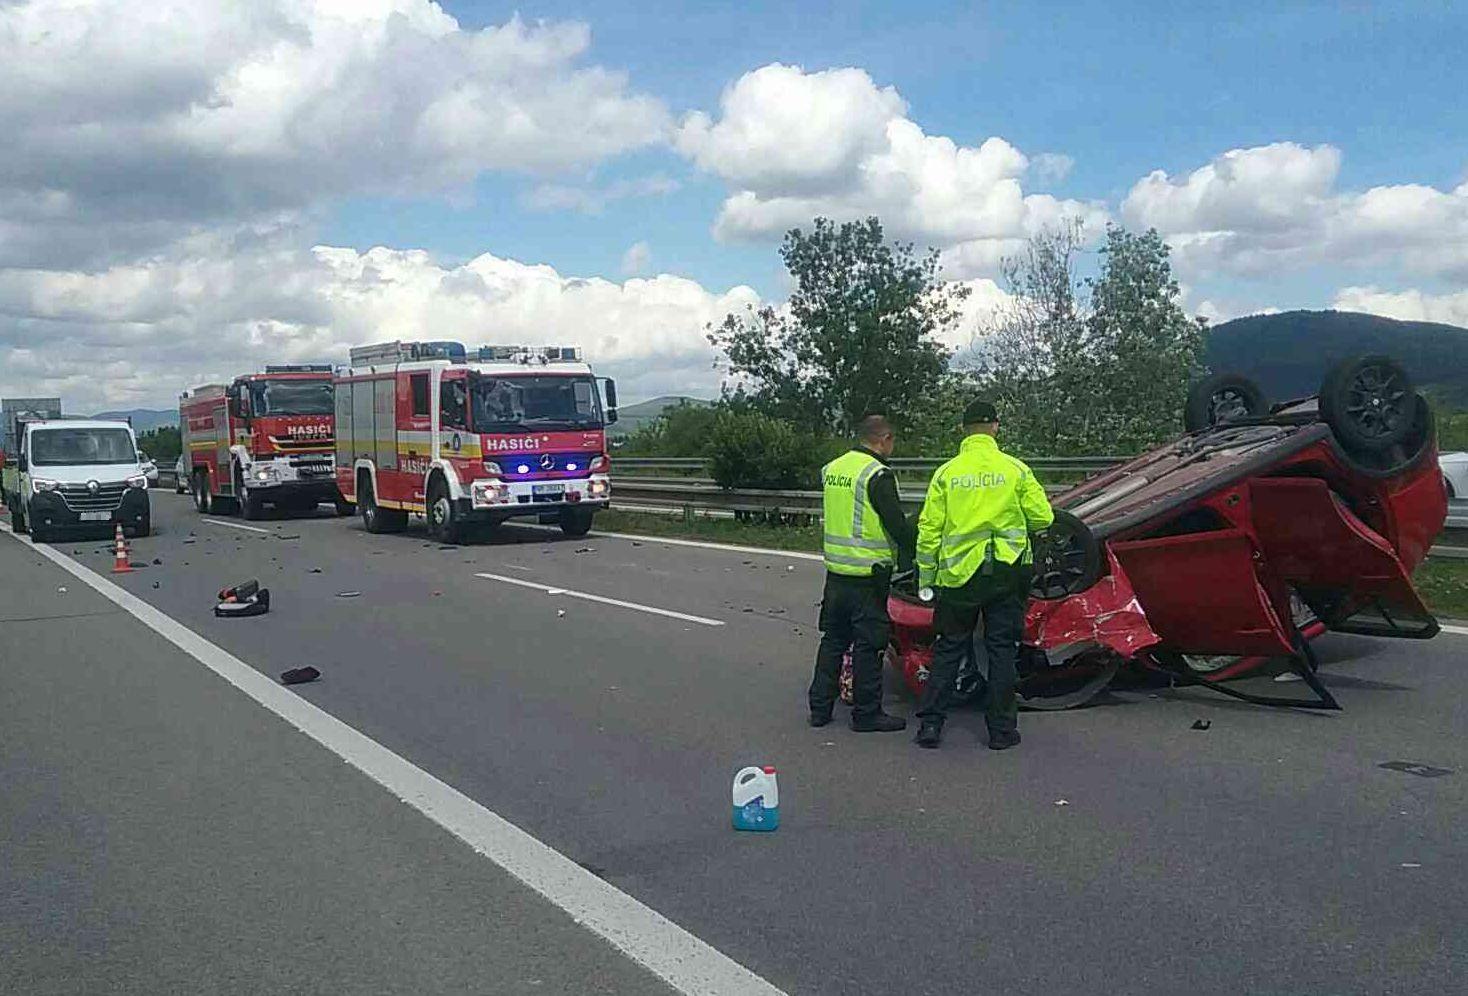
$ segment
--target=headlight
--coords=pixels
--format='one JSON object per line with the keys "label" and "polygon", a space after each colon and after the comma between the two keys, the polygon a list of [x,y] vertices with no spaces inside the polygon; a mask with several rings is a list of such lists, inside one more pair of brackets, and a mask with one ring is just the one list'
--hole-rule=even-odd
{"label": "headlight", "polygon": [[148,485],[148,479],[146,474],[140,474],[127,479],[126,483],[128,487],[140,489],[146,489]]}
{"label": "headlight", "polygon": [[253,476],[260,481],[265,481],[273,479],[278,476],[278,472],[275,467],[266,465],[254,471]]}
{"label": "headlight", "polygon": [[33,492],[38,493],[58,490],[60,486],[59,482],[53,480],[33,478],[31,481]]}
{"label": "headlight", "polygon": [[491,461],[484,461],[483,466],[486,473],[496,476],[503,476],[503,471],[499,464]]}

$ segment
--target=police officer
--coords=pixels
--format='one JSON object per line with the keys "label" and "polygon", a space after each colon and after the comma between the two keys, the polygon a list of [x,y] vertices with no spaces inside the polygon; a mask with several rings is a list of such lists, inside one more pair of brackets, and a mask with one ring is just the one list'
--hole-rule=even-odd
{"label": "police officer", "polygon": [[895,477],[886,462],[896,441],[893,428],[885,417],[871,414],[858,425],[859,446],[823,467],[824,559],[827,572],[818,626],[822,632],[808,698],[811,726],[820,727],[830,722],[838,690],[840,670],[846,650],[851,646],[853,670],[853,704],[850,727],[856,732],[893,732],[905,729],[906,720],[882,712],[881,655],[887,645],[889,625],[886,602],[893,563],[910,558],[913,542],[911,525],[902,514]]}
{"label": "police officer", "polygon": [[937,748],[959,665],[972,648],[976,626],[982,617],[988,668],[986,712],[990,749],[1001,750],[1017,745],[1016,665],[1033,569],[1028,533],[1049,527],[1055,517],[1043,489],[1025,464],[999,450],[994,437],[999,424],[995,405],[976,399],[964,410],[964,438],[957,456],[938,469],[931,481],[918,526],[916,557],[921,595],[936,596],[934,627],[937,634],[929,676],[919,704],[917,744]]}

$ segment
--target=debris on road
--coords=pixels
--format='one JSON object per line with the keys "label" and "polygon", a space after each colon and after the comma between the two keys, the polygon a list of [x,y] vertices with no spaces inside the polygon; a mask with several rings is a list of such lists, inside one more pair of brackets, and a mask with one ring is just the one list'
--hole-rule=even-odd
{"label": "debris on road", "polygon": [[315,574],[321,574],[322,570],[319,568],[311,568],[308,573]]}
{"label": "debris on road", "polygon": [[153,589],[161,589],[161,583],[155,581],[152,585]]}
{"label": "debris on road", "polygon": [[1400,864],[1402,868],[1412,869],[1413,868],[1420,868],[1423,866],[1419,863],[1413,862],[1404,862]]}
{"label": "debris on road", "polygon": [[343,591],[337,593],[337,597],[344,598],[350,598],[359,597],[362,593],[359,591]]}
{"label": "debris on road", "polygon": [[282,684],[288,685],[311,682],[319,678],[320,674],[319,670],[312,666],[306,666],[298,668],[289,669],[281,673],[280,680]]}
{"label": "debris on road", "polygon": [[1205,731],[1211,728],[1211,720],[1199,719],[1192,724],[1191,729],[1198,731]]}
{"label": "debris on road", "polygon": [[562,609],[557,609],[557,618],[563,618],[566,614],[566,610]]}
{"label": "debris on road", "polygon": [[1057,807],[1062,806],[1069,806],[1068,800],[1062,798],[1057,800],[1056,800],[1055,804]]}
{"label": "debris on road", "polygon": [[59,586],[57,589],[58,593],[64,594],[68,592],[68,588],[64,586]]}
{"label": "debris on road", "polygon": [[589,547],[582,547],[574,550],[573,553],[578,554],[594,553],[596,552],[595,548]]}
{"label": "debris on road", "polygon": [[247,597],[222,600],[214,609],[215,617],[250,617],[262,615],[268,612],[270,607],[270,593],[268,589],[258,587],[258,582],[249,582],[255,589]]}
{"label": "debris on road", "polygon": [[153,565],[162,565],[163,561],[159,558],[154,558],[152,562]]}

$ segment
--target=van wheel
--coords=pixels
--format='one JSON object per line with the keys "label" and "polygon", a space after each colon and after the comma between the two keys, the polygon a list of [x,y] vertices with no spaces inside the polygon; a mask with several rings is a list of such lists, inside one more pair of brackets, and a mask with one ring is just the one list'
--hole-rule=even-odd
{"label": "van wheel", "polygon": [[370,481],[364,481],[358,490],[359,496],[358,504],[366,531],[375,534],[396,533],[405,527],[407,519],[406,513],[400,510],[382,509],[377,505]]}
{"label": "van wheel", "polygon": [[151,533],[151,523],[150,516],[145,516],[134,529],[134,538],[147,538]]}
{"label": "van wheel", "polygon": [[443,543],[458,544],[463,538],[463,525],[456,511],[445,481],[438,477],[434,477],[429,487],[427,498],[427,523],[430,536]]}

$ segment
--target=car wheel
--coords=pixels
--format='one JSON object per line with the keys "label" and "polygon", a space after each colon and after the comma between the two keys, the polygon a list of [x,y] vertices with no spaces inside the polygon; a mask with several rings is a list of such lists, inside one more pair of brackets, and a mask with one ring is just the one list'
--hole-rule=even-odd
{"label": "car wheel", "polygon": [[1267,415],[1269,408],[1267,398],[1255,382],[1240,374],[1223,373],[1210,376],[1197,384],[1189,391],[1184,410],[1185,430],[1195,432],[1221,424]]}
{"label": "car wheel", "polygon": [[435,476],[429,486],[427,497],[427,523],[430,536],[442,543],[457,544],[463,539],[462,524],[457,513],[446,483],[442,478]]}
{"label": "car wheel", "polygon": [[577,538],[583,537],[590,531],[593,521],[594,510],[587,508],[566,508],[561,510],[559,517],[559,524],[562,531],[566,536]]}
{"label": "car wheel", "polygon": [[406,523],[407,514],[399,510],[382,509],[377,504],[370,482],[364,482],[359,489],[359,501],[358,505],[366,531],[375,534],[382,534],[400,531]]}
{"label": "car wheel", "polygon": [[1101,576],[1102,558],[1101,544],[1083,521],[1069,512],[1056,509],[1054,523],[1033,538],[1034,574],[1030,596],[1042,600],[1057,600],[1086,590]]}
{"label": "car wheel", "polygon": [[1346,449],[1354,453],[1374,454],[1386,451],[1408,439],[1419,426],[1418,399],[1402,366],[1387,356],[1363,356],[1345,360],[1333,367],[1325,377],[1319,397],[1320,415]]}
{"label": "car wheel", "polygon": [[1110,684],[1120,667],[1121,659],[1115,652],[1093,643],[1082,643],[1054,649],[1048,652],[1023,646],[1017,693],[1020,707],[1028,710],[1055,711],[1078,707],[1090,701]]}
{"label": "car wheel", "polygon": [[237,502],[242,517],[246,520],[258,520],[264,516],[264,501],[258,493],[252,493],[245,485],[242,472],[236,467],[234,476],[236,493],[238,497]]}

